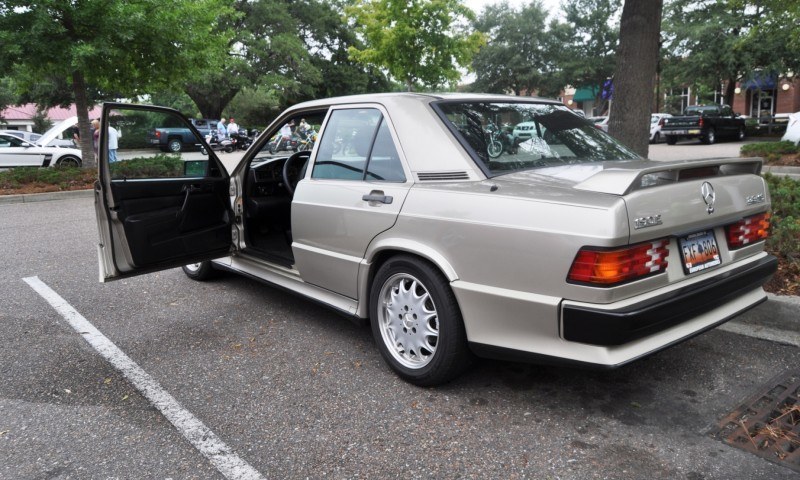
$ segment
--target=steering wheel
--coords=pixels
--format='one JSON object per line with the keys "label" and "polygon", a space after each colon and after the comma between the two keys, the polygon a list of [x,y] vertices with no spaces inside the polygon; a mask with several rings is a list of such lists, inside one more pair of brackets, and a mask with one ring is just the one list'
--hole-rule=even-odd
{"label": "steering wheel", "polygon": [[[282,171],[282,178],[286,189],[290,196],[293,197],[296,185],[302,177],[311,154],[311,151],[300,151],[293,154],[285,160]],[[290,164],[301,159],[303,164],[297,177],[293,183],[289,176]]]}

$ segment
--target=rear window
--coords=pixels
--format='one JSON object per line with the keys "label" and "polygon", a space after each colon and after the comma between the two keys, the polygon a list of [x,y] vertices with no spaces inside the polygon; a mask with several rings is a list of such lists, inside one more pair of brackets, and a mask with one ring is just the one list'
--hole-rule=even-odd
{"label": "rear window", "polygon": [[562,105],[534,103],[509,103],[444,101],[435,103],[434,107],[459,141],[488,176],[495,176],[524,170],[573,164],[640,159],[637,155],[594,126],[590,121],[578,116]]}

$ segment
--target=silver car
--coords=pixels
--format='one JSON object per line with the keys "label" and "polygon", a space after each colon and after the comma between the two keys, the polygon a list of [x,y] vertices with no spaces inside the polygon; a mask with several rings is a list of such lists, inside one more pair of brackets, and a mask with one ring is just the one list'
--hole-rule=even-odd
{"label": "silver car", "polygon": [[[767,299],[761,285],[776,271],[776,259],[764,252],[771,204],[758,159],[735,158],[684,162],[651,162],[642,159],[558,102],[520,97],[476,95],[378,94],[312,101],[289,108],[266,129],[229,175],[210,149],[208,158],[197,151],[169,155],[142,145],[120,150],[116,164],[101,158],[97,209],[101,281],[106,281],[182,265],[187,276],[199,281],[227,269],[305,296],[371,326],[377,346],[389,366],[404,379],[421,386],[450,381],[466,368],[474,356],[610,368],[620,366],[709,330]],[[161,125],[192,125],[172,109],[107,103],[103,117],[124,120],[130,133]],[[487,153],[487,125],[517,124],[533,121],[535,135],[495,158]],[[302,119],[320,133],[312,151],[269,153],[266,142],[284,128],[296,129]]]}

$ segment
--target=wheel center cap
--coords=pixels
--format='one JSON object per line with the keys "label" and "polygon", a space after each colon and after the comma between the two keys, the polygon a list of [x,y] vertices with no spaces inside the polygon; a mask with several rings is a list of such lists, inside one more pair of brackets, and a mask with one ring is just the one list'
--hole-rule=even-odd
{"label": "wheel center cap", "polygon": [[412,328],[414,324],[414,319],[412,313],[408,313],[404,315],[403,322],[404,327],[408,329]]}

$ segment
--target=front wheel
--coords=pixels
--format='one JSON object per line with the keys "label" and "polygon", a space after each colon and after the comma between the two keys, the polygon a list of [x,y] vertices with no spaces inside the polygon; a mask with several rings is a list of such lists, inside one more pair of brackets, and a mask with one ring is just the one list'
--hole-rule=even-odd
{"label": "front wheel", "polygon": [[430,386],[445,383],[456,377],[469,365],[471,356],[467,344],[466,335],[458,304],[446,278],[434,266],[415,257],[400,255],[390,259],[380,267],[372,283],[370,297],[370,313],[373,336],[384,359],[400,377],[418,386]]}
{"label": "front wheel", "polygon": [[677,136],[671,135],[667,136],[666,137],[666,143],[669,145],[676,145],[678,139]]}
{"label": "front wheel", "polygon": [[492,158],[496,158],[501,155],[503,151],[503,147],[500,141],[494,140],[490,142],[487,148],[489,157]]}
{"label": "front wheel", "polygon": [[210,260],[198,263],[185,265],[182,269],[186,276],[193,280],[202,281],[210,279],[216,276],[220,272],[216,268],[215,270]]}
{"label": "front wheel", "polygon": [[746,132],[744,127],[740,127],[738,133],[737,137],[739,141],[740,141],[744,140],[746,136]]}
{"label": "front wheel", "polygon": [[63,167],[81,167],[81,159],[75,156],[67,155],[60,158],[57,165]]}

